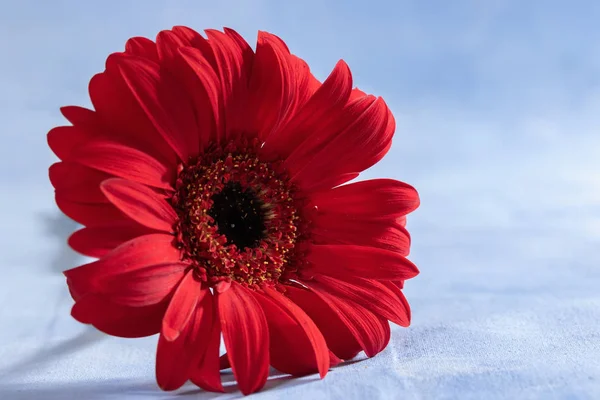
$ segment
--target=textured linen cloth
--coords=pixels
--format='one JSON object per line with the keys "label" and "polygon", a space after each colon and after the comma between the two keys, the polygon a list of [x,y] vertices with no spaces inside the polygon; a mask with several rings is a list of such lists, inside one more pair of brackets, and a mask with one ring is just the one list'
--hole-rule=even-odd
{"label": "textured linen cloth", "polygon": [[[413,324],[409,329],[394,328],[390,345],[374,359],[360,359],[332,369],[323,381],[316,376],[293,379],[274,373],[264,390],[251,398],[263,399],[600,399],[600,272],[592,258],[581,256],[569,260],[547,257],[529,258],[517,251],[518,232],[459,232],[454,235],[419,225],[418,213],[411,228],[415,245],[411,257],[421,268],[421,275],[406,284],[406,294],[413,308]],[[153,380],[156,337],[132,340],[108,337],[73,320],[69,314],[72,303],[60,270],[84,261],[65,248],[64,238],[75,226],[55,215],[50,200],[45,208],[36,207],[36,191],[29,191],[27,196],[12,199],[22,208],[31,212],[32,219],[23,221],[3,242],[0,286],[0,400],[23,399],[188,399],[237,398],[241,394],[235,388],[230,370],[224,372],[223,378],[228,384],[228,394],[206,393],[189,384],[172,394],[160,391]]]}

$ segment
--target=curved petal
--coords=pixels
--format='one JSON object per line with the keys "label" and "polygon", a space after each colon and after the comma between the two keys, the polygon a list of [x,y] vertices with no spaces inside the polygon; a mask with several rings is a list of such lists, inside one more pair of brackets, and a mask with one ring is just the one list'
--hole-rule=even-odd
{"label": "curved petal", "polygon": [[83,107],[77,106],[66,106],[59,108],[64,117],[74,126],[81,125],[87,126],[95,124],[97,122],[98,118],[94,111]]}
{"label": "curved petal", "polygon": [[270,347],[269,351],[271,362],[274,368],[286,373],[297,376],[305,375],[318,372],[322,379],[327,374],[330,364],[329,352],[325,339],[313,321],[292,301],[273,289],[263,288],[266,296],[256,293],[254,294],[261,304],[269,326]]}
{"label": "curved petal", "polygon": [[390,337],[390,328],[387,320],[374,314],[358,304],[350,300],[342,299],[328,292],[312,282],[306,282],[301,282],[310,289],[326,303],[328,307],[335,312],[349,330],[365,352],[368,357],[372,357],[384,349],[388,344]]}
{"label": "curved petal", "polygon": [[138,223],[151,229],[167,232],[171,232],[178,219],[177,214],[168,202],[161,196],[146,186],[135,182],[116,178],[112,178],[102,182],[101,189],[109,201],[125,214]]}
{"label": "curved petal", "polygon": [[218,135],[228,142],[245,132],[245,115],[248,102],[248,88],[249,76],[248,72],[254,55],[249,45],[238,36],[213,30],[205,30],[214,53],[217,67],[216,72],[220,79],[222,93],[224,105],[223,113],[224,121],[224,131]]}
{"label": "curved petal", "polygon": [[[199,134],[191,101],[186,92],[170,74],[161,70],[158,64],[145,59],[131,56],[114,58],[129,89],[145,114],[156,130],[186,164],[191,157],[197,156],[199,149]],[[159,58],[163,47],[159,40]],[[177,48],[170,49],[177,55]],[[159,39],[164,36],[159,35]]]}
{"label": "curved petal", "polygon": [[[167,341],[174,341],[179,337],[182,331],[187,325],[193,313],[200,298],[199,282],[194,279],[194,275],[192,270],[187,272],[175,291],[163,319],[162,329],[162,333]],[[208,290],[202,290],[202,296],[211,295]]]}
{"label": "curved petal", "polygon": [[49,175],[50,181],[54,187],[58,196],[64,199],[72,202],[87,203],[108,203],[108,201],[100,189],[100,183],[105,180],[113,176],[112,175],[69,161],[63,161],[52,164],[49,169]]}
{"label": "curved petal", "polygon": [[54,153],[59,159],[64,160],[68,158],[76,147],[90,138],[89,132],[76,126],[60,126],[52,129],[48,132],[47,137],[48,145]]}
{"label": "curved petal", "polygon": [[200,50],[190,47],[179,48],[180,62],[176,65],[179,77],[190,93],[194,105],[195,113],[199,131],[199,145],[201,151],[205,149],[211,144],[220,144],[222,140],[218,133],[223,131],[223,98],[220,91],[221,85],[218,77],[204,54]]}
{"label": "curved petal", "polygon": [[366,221],[333,214],[335,215],[320,215],[311,220],[312,223],[310,229],[315,244],[342,244],[372,247],[384,249],[396,252],[405,257],[409,255],[410,249],[411,239],[407,230],[398,223],[394,221]]}
{"label": "curved petal", "polygon": [[217,301],[224,342],[228,353],[233,372],[241,392],[247,395],[260,390],[266,382],[269,370],[269,334],[267,321],[260,305],[248,289],[233,281],[229,289],[217,295]]}
{"label": "curved petal", "polygon": [[[83,225],[90,227],[101,225],[114,225],[124,229],[123,235],[115,233],[115,238],[125,238],[129,239],[147,232],[149,229],[137,230],[137,234],[130,235],[131,230],[126,223],[129,221],[133,222],[113,205],[108,200],[100,189],[101,182],[112,176],[110,175],[72,162],[64,161],[52,165],[49,170],[50,181],[55,188],[55,195],[56,203],[60,210],[72,219]],[[78,241],[77,244],[82,244],[82,248],[76,250],[89,255],[85,250],[96,246],[87,239],[93,239],[94,235],[85,237],[84,242]],[[105,247],[101,243],[99,249]],[[100,237],[107,237],[101,233]]]}
{"label": "curved petal", "polygon": [[158,56],[157,47],[155,43],[151,40],[144,37],[134,37],[127,40],[125,48],[125,53],[133,55],[140,57],[146,58],[154,62],[158,62]]}
{"label": "curved petal", "polygon": [[161,65],[171,69],[177,56],[179,48],[189,45],[186,41],[174,32],[166,30],[159,32],[156,39],[159,61]]}
{"label": "curved petal", "polygon": [[170,182],[174,182],[175,172],[174,166],[168,166],[145,153],[133,148],[125,146],[121,144],[104,140],[94,140],[86,143],[79,147],[72,160],[82,165],[102,171],[115,176],[158,188],[173,190]]}
{"label": "curved petal", "polygon": [[311,194],[311,202],[318,207],[319,213],[344,216],[352,215],[352,219],[379,220],[387,220],[399,218],[417,209],[420,203],[417,191],[411,186],[403,182],[391,179],[372,179],[340,186],[333,189],[317,193]]}
{"label": "curved petal", "polygon": [[184,26],[174,26],[171,31],[178,36],[185,46],[194,46],[195,42],[203,39],[199,33],[192,29],[188,27]]}
{"label": "curved petal", "polygon": [[177,29],[179,27],[174,27],[173,31],[180,36],[184,35],[189,38],[191,47],[199,51],[204,59],[209,63],[213,70],[218,76],[219,86],[220,88],[220,76],[219,67],[216,58],[215,51],[209,40],[204,38],[198,32],[192,31],[194,33],[188,33],[182,34],[181,30]]}
{"label": "curved petal", "polygon": [[149,229],[127,219],[120,221],[116,221],[113,223],[105,223],[101,225],[86,227],[74,232],[68,239],[68,244],[76,251],[90,257],[102,257],[120,245],[136,237],[147,234],[156,233]]}
{"label": "curved petal", "polygon": [[94,106],[98,121],[105,126],[104,130],[111,141],[118,141],[133,146],[141,152],[145,153],[158,160],[167,164],[177,165],[177,157],[173,150],[156,130],[134,97],[124,80],[115,61],[123,57],[123,53],[117,53],[108,57],[105,72],[95,75],[91,80],[89,86],[90,97]]}
{"label": "curved petal", "polygon": [[180,251],[172,245],[173,236],[164,234],[150,234],[137,237],[117,247],[100,260],[65,271],[64,273],[70,283],[81,293],[98,290],[101,284],[111,277],[141,270],[150,266],[179,264],[181,258]]}
{"label": "curved petal", "polygon": [[387,280],[403,280],[415,277],[419,271],[415,265],[397,252],[383,249],[353,245],[342,245],[331,244],[327,245],[312,245],[308,247],[309,251],[306,257],[306,261],[313,265],[303,272],[308,276],[313,272],[336,277],[355,276],[368,279]]}
{"label": "curved petal", "polygon": [[[68,144],[63,139],[56,150],[61,152],[59,158],[65,161],[70,161],[75,157],[80,147],[89,141],[107,141],[133,148],[154,158],[168,165],[176,164],[176,158],[172,152],[160,137],[154,138],[158,134],[154,132],[148,133],[144,131],[144,127],[140,125],[132,132],[117,128],[108,124],[101,118],[101,114],[81,107],[69,106],[61,109],[65,117],[73,123],[73,127],[64,127],[74,129],[77,134],[68,134]],[[107,75],[100,74],[93,78],[91,84],[97,86],[96,80],[101,84],[106,84]],[[58,139],[49,137],[49,142]],[[108,58],[115,60],[115,55]],[[63,135],[67,132],[59,131]],[[115,98],[114,102],[120,100]],[[50,133],[54,135],[55,131]],[[56,147],[56,143],[52,144]]]}
{"label": "curved petal", "polygon": [[402,305],[403,311],[407,315],[407,320],[406,324],[400,326],[409,326],[411,321],[411,309],[409,304],[407,300],[402,291],[403,287],[403,281],[401,282],[382,282],[385,286],[395,294]]}
{"label": "curved petal", "polygon": [[286,162],[292,180],[306,191],[317,191],[331,188],[339,183],[339,176],[347,173],[360,172],[374,164],[381,159],[391,144],[395,125],[391,126],[388,122],[391,115],[383,99],[367,96],[349,104],[346,108],[344,114],[338,118],[339,128],[332,129],[329,135],[321,137],[313,135],[290,156]]}
{"label": "curved petal", "polygon": [[99,203],[91,202],[87,203],[81,202],[75,202],[61,197],[60,193],[56,193],[55,201],[59,209],[66,215],[75,221],[83,225],[90,226],[107,223],[109,221],[119,221],[123,219],[123,214],[115,207],[109,203]]}
{"label": "curved petal", "polygon": [[224,392],[220,374],[220,360],[219,356],[221,337],[221,326],[217,315],[216,302],[212,301],[213,297],[211,295],[210,300],[214,307],[213,312],[213,318],[212,327],[204,331],[210,336],[205,338],[206,346],[203,357],[194,369],[192,366],[190,379],[194,384],[207,391],[220,392]]}
{"label": "curved petal", "polygon": [[112,302],[104,296],[95,294],[87,294],[78,300],[73,307],[71,313],[74,318],[79,322],[92,325],[101,331],[109,335],[127,338],[136,338],[150,336],[159,332],[168,301],[147,306],[141,307],[131,307],[118,304]]}
{"label": "curved petal", "polygon": [[112,276],[100,281],[96,285],[97,292],[104,295],[115,303],[130,306],[144,306],[158,303],[163,301],[172,295],[174,290],[180,283],[184,275],[186,269],[190,265],[183,263],[166,263],[148,266],[134,271],[119,274],[118,276]]}
{"label": "curved petal", "polygon": [[179,388],[190,378],[195,365],[204,357],[211,336],[215,318],[212,295],[208,289],[201,289],[199,284],[194,290],[203,292],[199,295],[199,300],[191,316],[184,325],[180,326],[181,333],[175,339],[170,342],[162,331],[158,343],[156,361],[156,376],[159,387],[164,390],[174,390]]}
{"label": "curved petal", "polygon": [[338,357],[344,360],[349,360],[353,358],[361,351],[361,347],[350,330],[340,318],[321,298],[311,291],[307,289],[303,289],[291,286],[286,286],[286,295],[306,313],[317,326],[325,339],[329,349]]}
{"label": "curved petal", "polygon": [[[234,30],[224,26],[223,31],[228,38],[236,45],[240,52],[243,62],[244,75],[249,78],[251,73],[253,69],[253,59],[255,54],[251,47],[241,35]],[[206,33],[209,34],[208,30]]]}
{"label": "curved petal", "polygon": [[339,61],[329,76],[324,82],[288,122],[279,126],[277,130],[268,136],[261,151],[262,156],[268,159],[286,158],[295,152],[303,142],[312,137],[319,138],[326,136],[339,121],[338,117],[342,112],[350,94],[352,85],[352,77],[347,64],[343,61]]}
{"label": "curved petal", "polygon": [[251,109],[247,124],[250,131],[257,132],[260,138],[265,140],[278,125],[285,124],[294,114],[298,107],[304,103],[308,97],[310,72],[307,65],[296,57],[292,56],[284,42],[274,35],[264,32],[259,32],[250,82],[250,96],[249,105]]}
{"label": "curved petal", "polygon": [[383,283],[378,281],[359,278],[349,278],[339,279],[321,275],[316,275],[311,283],[311,287],[322,290],[342,298],[346,298],[355,302],[375,313],[401,326],[408,326],[410,318],[404,305],[398,296]]}

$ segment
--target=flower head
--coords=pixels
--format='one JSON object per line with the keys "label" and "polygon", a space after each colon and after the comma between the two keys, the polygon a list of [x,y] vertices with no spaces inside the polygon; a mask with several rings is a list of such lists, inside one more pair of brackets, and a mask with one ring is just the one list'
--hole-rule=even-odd
{"label": "flower head", "polygon": [[[64,272],[75,303],[72,316],[108,334],[123,337],[142,337],[159,333],[156,366],[157,383],[164,390],[177,389],[188,380],[207,390],[223,391],[219,368],[231,366],[241,392],[248,394],[261,389],[267,379],[269,366],[293,375],[319,373],[323,378],[331,367],[364,351],[369,358],[384,349],[390,338],[389,321],[408,327],[410,308],[402,293],[403,282],[419,272],[407,258],[411,240],[405,228],[406,215],[419,206],[418,194],[410,185],[386,178],[345,184],[379,161],[390,148],[396,123],[384,101],[354,88],[347,64],[340,60],[324,83],[316,80],[303,60],[291,54],[283,40],[260,31],[255,52],[234,30],[206,31],[207,38],[184,26],[159,33],[155,42],[144,38],[130,38],[124,52],[109,55],[105,71],[92,77],[89,87],[93,110],[72,106],[62,108],[62,113],[72,125],[53,128],[48,135],[49,145],[61,161],[49,167],[59,209],[85,227],[71,235],[69,243],[75,250],[98,260]],[[219,358],[221,333],[228,353]]]}

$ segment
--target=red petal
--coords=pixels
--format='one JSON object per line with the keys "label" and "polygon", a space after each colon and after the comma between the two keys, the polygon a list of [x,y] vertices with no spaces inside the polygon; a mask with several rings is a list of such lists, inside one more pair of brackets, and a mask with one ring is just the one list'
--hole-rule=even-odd
{"label": "red petal", "polygon": [[[174,293],[163,320],[162,329],[162,333],[167,341],[174,341],[179,337],[182,331],[187,325],[199,300],[200,294],[200,283],[194,279],[193,271],[189,270],[179,284]],[[208,290],[202,290],[202,296],[211,295]]]}
{"label": "red petal", "polygon": [[138,150],[117,143],[101,140],[89,142],[80,147],[72,160],[86,166],[129,180],[155,187],[172,190],[171,182],[174,182],[174,167],[169,167],[148,155]]}
{"label": "red petal", "polygon": [[338,365],[344,361],[342,360],[336,356],[333,352],[329,350],[329,354],[330,364],[331,367],[334,367]]}
{"label": "red petal", "polygon": [[357,88],[353,88],[350,98],[350,101],[353,101],[358,99],[367,95],[366,93],[361,90]]}
{"label": "red petal", "polygon": [[[123,57],[116,60],[126,83],[143,111],[163,138],[173,149],[184,163],[198,154],[199,144],[199,135],[192,104],[185,91],[176,80],[172,78],[170,74],[161,71],[158,65],[147,60],[133,57]],[[159,42],[159,55],[162,47]]]}
{"label": "red petal", "polygon": [[220,136],[224,138],[226,142],[233,139],[241,133],[245,131],[246,126],[245,119],[241,116],[245,115],[248,102],[248,64],[252,61],[253,54],[251,49],[246,42],[237,37],[214,30],[206,30],[209,42],[213,50],[217,66],[217,74],[220,78],[221,88],[224,104],[225,131]]}
{"label": "red petal", "polygon": [[109,253],[103,259],[63,272],[71,284],[75,285],[79,292],[86,292],[98,287],[99,283],[109,277],[139,270],[151,266],[177,263],[181,260],[180,251],[172,246],[173,236],[164,234],[150,234],[135,238],[121,245]]}
{"label": "red petal", "polygon": [[96,290],[106,296],[113,302],[129,306],[142,306],[149,305],[161,302],[170,297],[184,276],[184,272],[189,265],[182,263],[167,263],[161,264],[153,265],[133,271],[119,274],[98,282],[96,285]]}
{"label": "red petal", "polygon": [[326,342],[322,334],[316,325],[304,311],[288,298],[283,295],[280,292],[266,287],[265,292],[277,302],[279,306],[283,307],[286,311],[300,326],[306,335],[312,346],[315,356],[316,363],[321,379],[326,375],[329,367],[328,356],[329,351],[327,347]]}
{"label": "red petal", "polygon": [[318,207],[320,213],[339,215],[345,217],[351,214],[353,219],[377,220],[385,220],[394,219],[405,215],[415,210],[419,205],[419,197],[417,192],[411,185],[392,179],[373,179],[340,186],[334,189],[312,194],[311,199],[312,203]]}
{"label": "red petal", "polygon": [[101,180],[91,178],[91,179],[81,182],[81,184],[55,190],[56,197],[70,202],[82,204],[99,204],[110,205],[109,201],[106,198],[99,188]]}
{"label": "red petal", "polygon": [[259,32],[256,52],[252,70],[252,77],[250,81],[250,94],[251,120],[247,123],[252,126],[250,130],[258,133],[260,138],[265,139],[277,125],[283,124],[292,116],[300,103],[306,100],[308,89],[308,80],[310,73],[307,67],[303,69],[301,64],[296,57],[292,56],[284,42],[274,35],[264,32]]}
{"label": "red petal", "polygon": [[212,301],[214,297],[210,296],[211,304],[215,305],[212,329],[205,329],[210,336],[205,339],[206,343],[206,348],[203,356],[196,368],[192,368],[191,373],[191,381],[196,385],[207,391],[218,392],[224,392],[221,380],[219,366],[220,365],[219,358],[221,335],[221,329],[219,319],[217,316],[216,303]]}
{"label": "red petal", "polygon": [[267,139],[261,152],[265,158],[275,158],[286,157],[299,147],[301,143],[312,136],[321,137],[329,131],[332,122],[339,123],[334,117],[340,114],[350,94],[352,85],[352,77],[349,69],[345,62],[339,61],[330,75],[314,94],[289,122],[278,127],[277,131],[272,133]]}
{"label": "red petal", "polygon": [[359,278],[351,278],[337,279],[321,275],[317,275],[311,283],[311,288],[318,288],[323,291],[330,293],[339,297],[351,300],[393,322],[401,326],[409,326],[409,317],[403,304],[397,295],[381,282]]}
{"label": "red petal", "polygon": [[87,256],[94,257],[102,257],[115,248],[127,241],[146,234],[155,233],[148,229],[132,221],[126,220],[107,224],[88,227],[78,230],[71,235],[68,240],[69,245],[76,251]]}
{"label": "red petal", "polygon": [[82,107],[76,106],[65,106],[60,108],[60,110],[63,115],[71,124],[76,125],[81,125],[88,126],[95,123],[98,118],[95,112],[91,110]]}
{"label": "red petal", "polygon": [[320,215],[311,220],[311,233],[316,244],[345,244],[380,248],[396,252],[405,257],[409,255],[411,240],[408,231],[395,221],[365,221],[350,219],[346,216],[336,215]]}
{"label": "red petal", "polygon": [[108,201],[100,189],[100,183],[112,176],[103,172],[92,169],[79,164],[67,161],[54,163],[49,169],[49,177],[52,184],[55,188],[58,196],[64,199],[72,202],[87,203],[108,203]]}
{"label": "red petal", "polygon": [[312,135],[302,144],[286,162],[292,180],[307,191],[316,191],[330,188],[339,183],[339,175],[355,172],[360,172],[374,164],[381,159],[391,143],[393,132],[388,130],[388,119],[390,115],[385,103],[381,98],[376,99],[371,95],[351,103],[346,107],[345,114],[335,119],[339,127],[330,130],[329,135]]}
{"label": "red petal", "polygon": [[381,282],[397,296],[399,300],[402,304],[403,310],[407,317],[407,321],[406,325],[400,325],[403,326],[409,326],[411,321],[411,309],[409,304],[407,300],[402,291],[403,287],[403,281],[399,282]]}
{"label": "red petal", "polygon": [[342,359],[347,360],[354,358],[362,349],[348,328],[336,313],[318,296],[309,290],[286,286],[286,295],[301,308],[315,323],[323,335],[329,348],[338,357]]}
{"label": "red petal", "polygon": [[233,281],[231,287],[224,292],[217,295],[219,314],[225,344],[230,360],[233,372],[241,392],[247,395],[260,390],[266,382],[269,371],[269,335],[267,321],[260,305],[248,289]]}
{"label": "red petal", "polygon": [[168,302],[164,302],[142,307],[130,307],[114,303],[100,295],[92,294],[88,294],[78,300],[72,309],[71,315],[81,323],[90,324],[105,333],[114,336],[129,338],[133,338],[144,337],[156,334],[160,331],[163,316],[165,312]]}
{"label": "red petal", "polygon": [[177,64],[179,73],[178,76],[188,89],[192,97],[199,129],[200,151],[204,150],[213,142],[217,144],[221,142],[217,132],[222,132],[223,128],[222,126],[223,122],[221,116],[223,104],[222,105],[221,86],[218,77],[213,68],[200,50],[189,47],[179,49],[181,64]]}
{"label": "red petal", "polygon": [[[396,252],[377,248],[352,245],[310,245],[310,250],[306,257],[307,261],[312,264],[314,272],[326,275],[343,277],[350,276],[362,277],[367,279],[390,280],[403,280],[412,278],[417,275],[419,271],[415,265],[407,259]],[[307,277],[311,270],[306,270]]]}
{"label": "red petal", "polygon": [[387,320],[372,313],[358,304],[352,301],[338,298],[338,297],[327,292],[312,282],[301,282],[305,285],[321,298],[338,316],[352,333],[355,338],[368,357],[372,357],[381,351],[387,346],[390,336],[390,328]]}
{"label": "red petal", "polygon": [[406,225],[406,220],[407,220],[406,216],[402,216],[397,219],[397,222],[403,227],[407,226]]}
{"label": "red petal", "polygon": [[[67,138],[62,140],[61,143],[56,143],[56,138],[48,138],[54,142],[50,145],[57,146],[63,146],[55,149],[60,152],[60,158],[64,160],[71,160],[77,153],[78,147],[91,140],[103,140],[118,143],[136,149],[168,164],[173,164],[177,161],[174,155],[170,150],[166,152],[163,150],[169,146],[164,146],[164,142],[159,136],[158,141],[153,137],[158,134],[153,132],[145,134],[144,136],[138,136],[139,132],[144,128],[141,125],[137,127],[134,133],[112,128],[103,121],[100,114],[83,108],[72,107],[68,107],[62,110],[67,117],[73,120],[74,127],[58,127],[61,128],[72,128],[77,134],[69,134]],[[102,81],[107,77],[101,74],[98,78]]]}
{"label": "red petal", "polygon": [[134,182],[116,178],[105,180],[101,185],[101,189],[110,202],[132,219],[142,225],[155,230],[167,232],[171,232],[178,219],[177,215],[169,203],[161,196],[144,185]]}
{"label": "red petal", "polygon": [[178,53],[178,49],[189,44],[183,39],[178,35],[170,31],[165,30],[158,33],[156,40],[157,48],[161,66],[165,66],[170,69]]}
{"label": "red petal", "polygon": [[193,46],[196,41],[203,39],[199,33],[192,29],[188,27],[184,26],[174,26],[171,31],[178,36],[185,46]]}
{"label": "red petal", "polygon": [[298,376],[319,372],[322,379],[328,372],[330,363],[329,350],[322,334],[307,314],[289,299],[273,289],[265,288],[265,292],[269,297],[262,296],[257,294],[257,298],[260,302],[269,324],[270,350],[271,363],[273,367],[283,372]]}
{"label": "red petal", "polygon": [[300,81],[297,86],[300,90],[298,92],[299,97],[298,102],[298,110],[305,105],[310,98],[311,98],[321,85],[321,84],[314,76],[311,72],[309,67],[307,63],[299,57],[293,55],[291,56],[294,60],[294,64],[297,76]]}
{"label": "red petal", "polygon": [[154,62],[158,62],[158,54],[156,44],[152,40],[142,37],[134,37],[129,39],[126,43],[125,49],[125,53],[133,55],[140,57],[146,58]]}
{"label": "red petal", "polygon": [[63,160],[69,157],[75,148],[82,143],[90,138],[90,136],[86,130],[73,126],[60,126],[54,128],[48,132],[47,138],[49,146],[59,159]]}
{"label": "red petal", "polygon": [[116,60],[123,58],[123,54],[118,53],[107,58],[107,70],[103,73],[95,75],[91,80],[89,86],[90,96],[100,122],[105,126],[104,130],[111,140],[121,142],[166,163],[176,165],[177,157],[171,148],[156,130],[132,94],[121,75]]}
{"label": "red petal", "polygon": [[[190,42],[191,46],[199,51],[204,59],[209,63],[215,73],[220,77],[219,69],[213,47],[210,42],[198,33],[192,38]],[[220,79],[218,77],[218,82]],[[184,49],[182,48],[180,51]],[[177,34],[181,35],[180,33]],[[220,88],[220,81],[219,86]]]}
{"label": "red petal", "polygon": [[253,69],[253,61],[255,54],[251,47],[245,40],[241,35],[234,30],[230,28],[224,27],[223,31],[228,38],[235,44],[241,53],[243,62],[244,74],[245,76],[249,77]]}
{"label": "red petal", "polygon": [[83,225],[97,225],[113,221],[121,221],[123,218],[123,214],[110,203],[81,203],[69,201],[57,193],[55,199],[57,206],[63,213],[75,221]]}
{"label": "red petal", "polygon": [[[181,334],[173,341],[168,341],[163,331],[159,338],[157,351],[156,366],[156,376],[158,384],[163,390],[174,390],[179,388],[189,379],[195,365],[203,358],[210,340],[215,318],[212,295],[208,289],[204,289],[193,315],[189,318],[187,324],[181,327]],[[200,285],[195,290],[200,291]]]}

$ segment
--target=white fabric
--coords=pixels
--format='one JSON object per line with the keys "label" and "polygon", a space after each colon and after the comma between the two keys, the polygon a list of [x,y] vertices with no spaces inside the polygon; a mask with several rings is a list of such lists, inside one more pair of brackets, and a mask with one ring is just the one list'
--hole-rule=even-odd
{"label": "white fabric", "polygon": [[[390,347],[374,358],[334,368],[323,381],[314,376],[297,379],[274,376],[256,399],[527,399],[600,399],[600,273],[593,261],[525,262],[508,253],[476,263],[472,237],[468,248],[455,238],[446,237],[452,247],[415,245],[414,258],[423,273],[407,285],[406,293],[413,307],[413,325],[408,329],[394,328]],[[184,396],[161,392],[154,383],[155,337],[131,340],[108,337],[73,320],[69,314],[71,302],[60,268],[78,263],[75,255],[64,248],[64,235],[74,227],[39,213],[15,229],[14,235],[5,238],[0,286],[0,400],[25,399],[122,399],[215,398],[215,394],[203,392],[188,384],[176,393]],[[435,243],[433,233],[415,227],[414,242]],[[503,241],[514,240],[508,235],[503,239],[497,238],[489,247],[504,249]],[[234,398],[241,395],[233,386],[220,398]],[[232,382],[231,373],[226,373],[222,379]],[[21,207],[28,208],[27,199],[22,199]],[[484,237],[490,241],[494,236],[489,233]]]}

